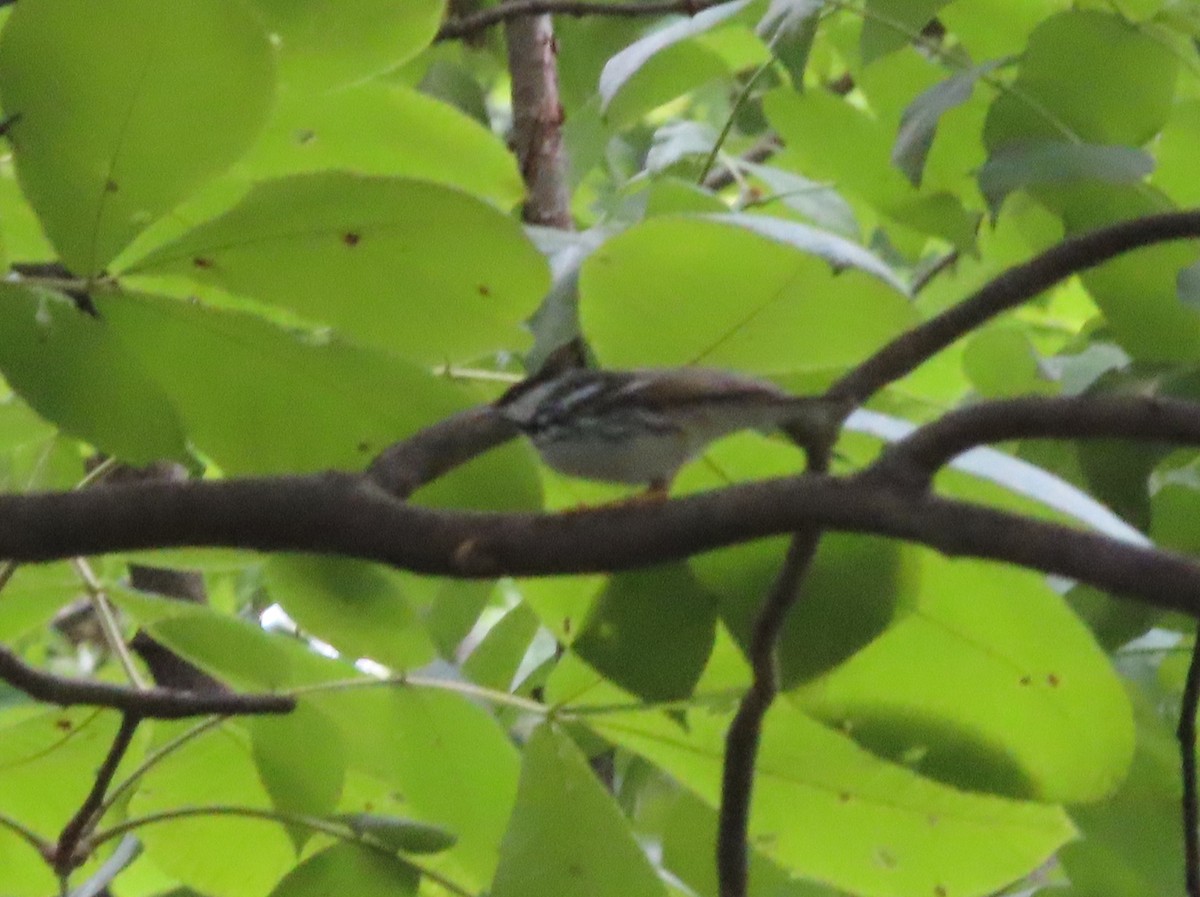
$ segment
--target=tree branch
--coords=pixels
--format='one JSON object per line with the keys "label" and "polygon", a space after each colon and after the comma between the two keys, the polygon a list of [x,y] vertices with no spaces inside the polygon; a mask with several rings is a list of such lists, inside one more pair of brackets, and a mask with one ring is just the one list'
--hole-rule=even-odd
{"label": "tree branch", "polygon": [[1146,216],[1068,238],[1028,262],[1011,268],[989,282],[969,298],[896,338],[834,384],[826,394],[832,397],[850,399],[860,404],[880,389],[907,374],[941,350],[991,318],[1018,305],[1066,278],[1131,250],[1170,240],[1200,237],[1200,210]]}
{"label": "tree branch", "polygon": [[101,682],[61,677],[38,670],[24,663],[10,650],[0,646],[0,678],[34,699],[64,707],[80,705],[111,708],[123,711],[128,717],[174,719],[213,714],[236,715],[280,714],[289,712],[296,706],[293,698],[281,695],[202,694],[158,688],[138,690]]}
{"label": "tree branch", "polygon": [[631,18],[655,16],[677,13],[693,16],[708,8],[719,5],[730,0],[660,0],[656,2],[630,3],[580,2],[576,0],[510,0],[510,2],[495,6],[461,18],[447,20],[434,38],[435,42],[471,36],[502,22],[522,17],[545,15],[562,15],[576,17],[599,16]]}
{"label": "tree branch", "polygon": [[740,484],[651,506],[609,507],[556,515],[438,510],[400,503],[366,478],[344,473],[196,482],[108,485],[77,493],[0,496],[0,556],[22,561],[44,561],[77,555],[185,546],[231,547],[264,551],[304,551],[369,559],[421,573],[467,578],[572,574],[639,568],[762,537],[794,532],[807,525],[905,539],[949,554],[998,560],[1076,579],[1104,590],[1139,597],[1154,605],[1200,617],[1200,565],[1171,552],[1119,543],[1100,535],[973,504],[929,496],[862,478],[838,479],[818,474]]}
{"label": "tree branch", "polygon": [[870,468],[871,475],[923,489],[938,470],[960,454],[980,445],[1029,438],[1085,439],[1098,438],[1119,438],[1184,445],[1200,445],[1200,404],[1163,397],[1086,395],[1075,397],[1024,397],[983,403],[950,412],[886,448]]}
{"label": "tree branch", "polygon": [[[572,227],[566,153],[562,133],[564,114],[559,95],[557,64],[557,48],[551,16],[545,14],[507,19],[505,28],[511,86],[513,122],[511,143],[516,154],[528,193],[522,216],[527,223],[565,230]],[[514,4],[507,2],[497,8],[506,9]]]}

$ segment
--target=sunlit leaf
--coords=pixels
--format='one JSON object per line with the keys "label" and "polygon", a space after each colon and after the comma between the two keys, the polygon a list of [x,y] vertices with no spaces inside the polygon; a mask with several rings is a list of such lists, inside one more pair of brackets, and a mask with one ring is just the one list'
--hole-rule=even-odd
{"label": "sunlit leaf", "polygon": [[689,18],[661,28],[629,46],[608,60],[600,77],[599,91],[603,106],[607,107],[619,91],[647,62],[664,49],[702,33],[726,21],[747,7],[753,0],[734,0],[700,12]]}
{"label": "sunlit leaf", "polygon": [[230,0],[182,0],[166,5],[150,0],[112,0],[101,5],[84,0],[43,0],[20,5],[4,28],[0,48],[0,98],[6,111],[22,116],[14,127],[17,169],[24,190],[66,265],[81,276],[99,272],[136,234],[245,151],[265,121],[274,92],[274,59],[258,20],[243,4]]}
{"label": "sunlit leaf", "polygon": [[235,208],[132,263],[126,274],[183,275],[295,311],[319,323],[331,324],[355,340],[432,363],[472,357],[487,350],[513,346],[522,340],[519,324],[533,311],[549,284],[545,264],[522,233],[518,223],[481,201],[445,187],[416,180],[362,176],[343,172],[322,172],[262,182]]}

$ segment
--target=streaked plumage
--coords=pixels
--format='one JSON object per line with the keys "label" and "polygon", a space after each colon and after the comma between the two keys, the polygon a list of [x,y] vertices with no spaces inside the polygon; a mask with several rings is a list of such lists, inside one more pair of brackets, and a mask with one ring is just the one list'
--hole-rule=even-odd
{"label": "streaked plumage", "polygon": [[793,397],[769,383],[721,371],[698,368],[610,371],[573,369],[543,377],[539,374],[513,387],[495,403],[499,411],[529,437],[548,466],[568,475],[603,481],[664,486],[681,466],[718,438],[746,429],[768,431],[797,420],[824,428],[833,420],[834,406],[822,399]]}

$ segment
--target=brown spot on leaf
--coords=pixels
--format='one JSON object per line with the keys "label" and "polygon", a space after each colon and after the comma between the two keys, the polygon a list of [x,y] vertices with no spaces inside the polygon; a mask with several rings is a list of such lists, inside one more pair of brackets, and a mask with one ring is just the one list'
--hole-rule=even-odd
{"label": "brown spot on leaf", "polygon": [[119,188],[117,182],[111,179],[107,179],[105,183],[104,188],[106,192],[113,193],[117,192]]}
{"label": "brown spot on leaf", "polygon": [[485,284],[478,284],[476,288],[478,293],[483,297],[487,297],[491,295],[491,291],[489,287]]}
{"label": "brown spot on leaf", "polygon": [[365,441],[360,441],[356,446],[357,451],[365,453],[371,450],[371,444]]}
{"label": "brown spot on leaf", "polygon": [[66,718],[60,718],[55,721],[55,727],[62,731],[72,731],[72,724],[70,720]]}
{"label": "brown spot on leaf", "polygon": [[1028,675],[1023,675],[1019,681],[1022,686],[1026,686],[1030,685],[1032,681],[1032,677]]}
{"label": "brown spot on leaf", "polygon": [[1060,684],[1060,680],[1058,676],[1054,673],[1050,673],[1047,677],[1047,683],[1052,687],[1056,687]]}
{"label": "brown spot on leaf", "polygon": [[947,888],[943,885],[939,884],[934,887],[934,894],[938,897],[947,897],[948,893]]}
{"label": "brown spot on leaf", "polygon": [[851,801],[852,796],[849,792],[843,791],[838,793],[838,800],[843,803],[847,803]]}
{"label": "brown spot on leaf", "polygon": [[310,129],[300,129],[296,131],[295,136],[296,142],[300,145],[305,145],[310,143],[316,139],[316,132]]}
{"label": "brown spot on leaf", "polygon": [[342,242],[349,247],[354,247],[360,242],[361,236],[358,232],[348,231],[342,235]]}
{"label": "brown spot on leaf", "polygon": [[214,261],[210,258],[198,256],[193,258],[193,265],[197,268],[204,270],[214,267]]}

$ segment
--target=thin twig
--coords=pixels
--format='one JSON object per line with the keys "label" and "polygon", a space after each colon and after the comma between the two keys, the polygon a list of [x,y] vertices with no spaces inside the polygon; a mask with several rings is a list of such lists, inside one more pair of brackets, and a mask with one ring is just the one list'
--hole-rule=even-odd
{"label": "thin twig", "polygon": [[770,68],[774,61],[772,56],[766,60],[753,72],[737,95],[731,108],[725,119],[722,128],[701,168],[698,183],[702,186],[707,186],[710,175],[723,145],[732,131],[737,114],[748,98],[754,86],[762,75]]}
{"label": "thin twig", "polygon": [[779,135],[772,132],[763,136],[750,148],[721,168],[710,172],[703,182],[703,186],[710,191],[717,192],[737,182],[737,163],[752,164],[760,164],[767,161],[784,146]]}
{"label": "thin twig", "polygon": [[102,584],[89,563],[84,557],[72,558],[72,564],[83,582],[91,605],[98,621],[107,646],[119,662],[126,676],[136,689],[145,690],[150,687],[138,668],[125,641]]}
{"label": "thin twig", "polygon": [[108,788],[122,759],[130,745],[141,719],[135,714],[127,713],[122,716],[121,723],[103,763],[97,773],[91,789],[80,807],[64,827],[59,837],[55,853],[55,870],[61,876],[65,876],[87,857],[79,855],[80,840],[98,821],[97,810],[101,807]]}
{"label": "thin twig", "polygon": [[960,257],[960,253],[957,248],[945,253],[921,272],[913,281],[910,288],[910,295],[914,297],[921,293],[935,278],[945,271],[953,267]]}
{"label": "thin twig", "polygon": [[704,10],[730,1],[726,0],[664,0],[660,2],[630,3],[580,2],[576,0],[513,0],[508,3],[488,8],[464,17],[446,21],[436,35],[435,42],[471,36],[495,25],[515,18],[547,14],[577,17],[597,16],[626,18],[659,16],[669,14],[681,14],[693,16]]}
{"label": "thin twig", "polygon": [[1196,744],[1197,705],[1200,700],[1200,637],[1195,637],[1183,693],[1177,732],[1180,748],[1182,786],[1182,818],[1185,860],[1186,893],[1191,897],[1200,897],[1200,810],[1198,806]]}
{"label": "thin twig", "polygon": [[146,772],[163,759],[195,738],[223,723],[229,717],[225,716],[214,716],[195,725],[154,749],[146,753],[139,765],[124,779],[113,788],[97,810],[97,818],[101,818],[120,798],[126,792],[135,785]]}

